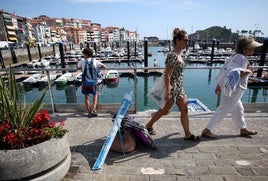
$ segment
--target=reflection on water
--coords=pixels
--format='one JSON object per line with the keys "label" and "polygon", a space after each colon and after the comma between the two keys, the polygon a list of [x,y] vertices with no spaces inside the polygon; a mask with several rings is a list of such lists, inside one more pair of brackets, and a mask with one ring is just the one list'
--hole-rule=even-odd
{"label": "reflection on water", "polygon": [[[214,92],[215,85],[215,81],[211,81],[209,85],[207,76],[203,78],[195,73],[191,73],[186,71],[184,86],[188,97],[197,98],[202,102],[210,109],[215,110],[218,97]],[[120,78],[120,82],[117,87],[112,88],[104,84],[101,85],[99,89],[99,103],[120,103],[124,94],[134,90],[134,80],[127,78]],[[68,85],[61,87],[57,87],[56,85],[52,85],[52,91],[53,95],[55,104],[60,103],[84,103],[84,97],[81,92],[81,85]],[[137,105],[138,111],[142,111],[152,109],[158,109],[157,107],[147,96],[148,91],[152,88],[157,78],[156,76],[152,76],[148,77],[139,77],[137,83],[138,81],[137,90]],[[260,88],[250,88],[246,90],[246,91],[242,99],[243,102],[267,102],[268,89]],[[41,89],[37,88],[34,88],[25,90],[25,95],[27,102],[33,101],[33,95],[37,94]],[[45,88],[47,93],[45,99],[45,103],[51,103],[49,88]],[[177,110],[176,105],[171,109]],[[195,80],[191,78],[195,76]]]}

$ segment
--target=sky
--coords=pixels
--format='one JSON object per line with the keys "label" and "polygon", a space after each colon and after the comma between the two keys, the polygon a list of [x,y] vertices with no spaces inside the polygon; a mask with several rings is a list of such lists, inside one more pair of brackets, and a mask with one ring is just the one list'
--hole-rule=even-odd
{"label": "sky", "polygon": [[161,39],[171,39],[173,29],[178,28],[186,30],[190,34],[200,30],[204,30],[212,26],[218,26],[225,27],[233,32],[244,30],[261,30],[266,38],[268,35],[268,0],[0,0],[0,8],[6,12],[13,13],[23,17],[32,18],[43,15],[53,18],[76,18],[89,20],[94,23],[100,23],[102,27],[112,26],[124,28],[130,31],[137,31],[141,39],[148,36],[155,36]]}

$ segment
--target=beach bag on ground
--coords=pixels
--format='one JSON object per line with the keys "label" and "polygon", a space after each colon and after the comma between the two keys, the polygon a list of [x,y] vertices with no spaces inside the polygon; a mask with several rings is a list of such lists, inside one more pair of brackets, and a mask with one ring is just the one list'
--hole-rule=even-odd
{"label": "beach bag on ground", "polygon": [[84,71],[82,75],[82,79],[83,85],[87,86],[88,87],[96,86],[97,84],[97,79],[98,71],[96,67],[95,67],[93,63],[94,59],[92,59],[89,63],[86,59]]}
{"label": "beach bag on ground", "polygon": [[166,94],[165,79],[165,73],[162,73],[162,74],[158,79],[153,87],[147,95],[147,97],[151,98],[161,109],[165,106],[166,102],[165,98]]}
{"label": "beach bag on ground", "polygon": [[[150,148],[154,150],[158,150],[157,149],[156,145],[152,137],[143,123],[126,114],[121,123],[121,139],[122,141],[120,143],[120,136],[119,132],[118,132],[110,150],[123,153],[127,153],[135,150],[137,144],[145,146]],[[116,114],[112,112],[109,113],[114,117],[113,121],[115,120]],[[129,138],[125,137],[128,135],[132,136]],[[135,144],[132,139],[132,138],[134,138]]]}
{"label": "beach bag on ground", "polygon": [[123,128],[127,128],[127,129],[131,130],[131,132],[135,138],[138,144],[148,147],[154,150],[158,150],[157,149],[156,145],[153,139],[148,131],[146,127],[142,122],[135,119],[135,118],[128,116],[130,115],[125,115],[125,116],[122,120],[121,124]]}
{"label": "beach bag on ground", "polygon": [[123,128],[119,130],[121,131],[119,132],[118,132],[112,144],[111,149],[113,151],[123,153],[129,153],[135,150],[136,148],[136,141],[134,136],[132,135],[130,130]]}

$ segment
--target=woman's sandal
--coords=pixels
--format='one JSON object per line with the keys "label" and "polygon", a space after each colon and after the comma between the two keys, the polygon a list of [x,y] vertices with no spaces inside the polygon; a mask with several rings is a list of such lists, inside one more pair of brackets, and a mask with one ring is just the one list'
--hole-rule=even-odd
{"label": "woman's sandal", "polygon": [[156,135],[156,131],[155,131],[153,130],[155,129],[146,127],[150,135]]}
{"label": "woman's sandal", "polygon": [[194,136],[196,135],[191,134],[191,136],[187,138],[186,137],[184,138],[185,140],[194,141],[199,141],[200,137],[199,139],[199,136]]}

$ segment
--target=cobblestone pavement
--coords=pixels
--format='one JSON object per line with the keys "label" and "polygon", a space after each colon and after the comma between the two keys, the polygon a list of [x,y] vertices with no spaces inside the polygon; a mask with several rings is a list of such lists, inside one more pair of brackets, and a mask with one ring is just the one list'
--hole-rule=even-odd
{"label": "cobblestone pavement", "polygon": [[[134,152],[126,155],[110,151],[101,169],[96,171],[91,169],[103,145],[112,124],[112,120],[109,114],[101,114],[95,118],[88,118],[82,114],[53,114],[55,119],[66,119],[66,126],[69,130],[68,136],[70,143],[72,155],[71,167],[62,181],[81,180],[89,180],[104,181],[108,180],[115,181],[119,180],[122,181],[128,180],[133,181],[163,181],[175,180],[206,181],[246,181],[250,180],[259,181],[268,181],[268,113],[246,113],[245,115],[248,128],[259,132],[250,138],[239,137],[239,131],[234,126],[229,115],[224,119],[214,133],[218,135],[218,138],[212,140],[202,137],[199,142],[185,141],[182,127],[179,120],[179,112],[173,112],[163,117],[155,124],[154,128],[157,133],[153,138],[157,146],[158,150],[152,150],[143,146],[138,146]],[[193,134],[200,135],[206,124],[212,114],[190,114],[190,126]],[[130,116],[132,116],[145,123],[150,119],[152,112],[139,112]]]}

